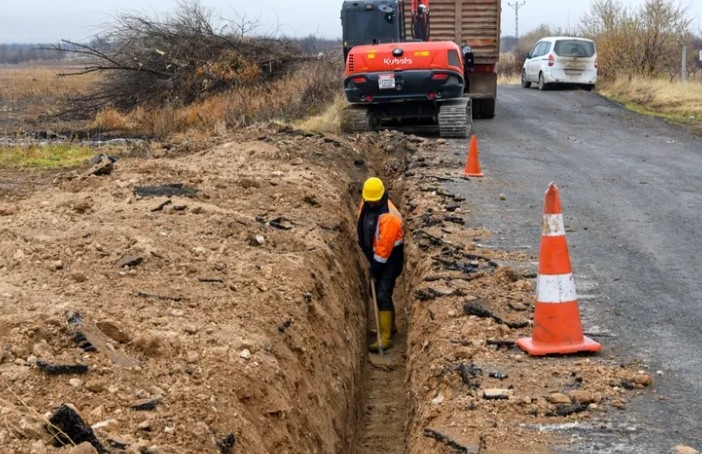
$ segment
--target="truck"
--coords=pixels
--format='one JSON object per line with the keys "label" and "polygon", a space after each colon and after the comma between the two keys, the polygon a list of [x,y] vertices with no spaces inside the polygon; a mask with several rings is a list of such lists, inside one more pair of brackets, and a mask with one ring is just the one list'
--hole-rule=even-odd
{"label": "truck", "polygon": [[472,126],[472,118],[494,118],[496,108],[496,66],[499,55],[500,20],[501,8],[499,0],[344,0],[341,12],[343,47],[345,62],[344,91],[349,104],[341,114],[341,130],[347,132],[367,131],[390,126],[406,126],[418,128],[428,125],[438,126],[440,137],[467,137]]}

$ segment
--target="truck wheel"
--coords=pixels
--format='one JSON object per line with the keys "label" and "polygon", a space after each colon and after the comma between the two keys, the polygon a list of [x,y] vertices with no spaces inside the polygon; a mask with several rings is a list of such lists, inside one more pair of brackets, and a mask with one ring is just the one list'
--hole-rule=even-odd
{"label": "truck wheel", "polygon": [[522,70],[521,79],[521,86],[524,88],[530,88],[531,86],[531,82],[527,81],[526,74],[525,70]]}
{"label": "truck wheel", "polygon": [[489,119],[494,118],[495,114],[495,99],[485,98],[481,99],[473,99],[473,118],[485,119]]}

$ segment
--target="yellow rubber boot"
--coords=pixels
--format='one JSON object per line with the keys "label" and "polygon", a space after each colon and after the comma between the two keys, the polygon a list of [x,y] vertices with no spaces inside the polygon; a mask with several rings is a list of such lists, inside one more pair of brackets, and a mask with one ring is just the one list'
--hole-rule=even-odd
{"label": "yellow rubber boot", "polygon": [[[398,330],[396,322],[396,315],[394,307],[393,308],[391,312],[392,312],[392,328],[391,333],[393,336],[398,333]],[[376,329],[374,326],[370,326],[372,327],[369,327],[369,333],[373,335],[376,335]]]}
{"label": "yellow rubber boot", "polygon": [[[379,311],[380,339],[381,345],[384,351],[392,347],[392,343],[391,339],[392,325],[392,311]],[[378,352],[379,350],[378,342],[376,341],[368,347],[371,352]]]}

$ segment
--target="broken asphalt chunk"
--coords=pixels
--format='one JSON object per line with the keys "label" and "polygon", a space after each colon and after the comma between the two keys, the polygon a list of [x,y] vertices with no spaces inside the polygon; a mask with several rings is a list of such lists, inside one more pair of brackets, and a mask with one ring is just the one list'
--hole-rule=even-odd
{"label": "broken asphalt chunk", "polygon": [[86,176],[102,176],[107,175],[111,173],[114,167],[114,162],[110,158],[105,155],[101,155],[100,159],[96,162],[91,161],[93,166],[86,174]]}
{"label": "broken asphalt chunk", "polygon": [[[555,416],[567,416],[571,414],[582,412],[588,409],[587,405],[577,404],[560,404],[556,405]],[[551,416],[549,413],[547,416]]]}
{"label": "broken asphalt chunk", "polygon": [[147,186],[137,186],[133,188],[133,192],[138,198],[155,197],[161,196],[168,197],[178,196],[187,197],[194,197],[197,193],[197,189],[186,187],[181,183],[172,183],[170,184]]}
{"label": "broken asphalt chunk", "polygon": [[47,426],[47,431],[52,435],[59,446],[72,446],[87,442],[91,444],[100,454],[108,454],[109,452],[96,437],[91,427],[87,425],[78,413],[68,405],[62,403],[51,417]]}

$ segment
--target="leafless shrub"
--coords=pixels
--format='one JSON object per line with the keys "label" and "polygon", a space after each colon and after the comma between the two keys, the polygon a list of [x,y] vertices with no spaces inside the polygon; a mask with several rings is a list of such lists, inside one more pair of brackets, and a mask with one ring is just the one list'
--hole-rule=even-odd
{"label": "leafless shrub", "polygon": [[125,112],[140,106],[183,106],[233,88],[259,85],[279,80],[297,68],[297,63],[311,57],[303,55],[291,40],[268,38],[252,38],[244,35],[255,26],[241,17],[238,22],[230,22],[218,30],[214,27],[211,13],[197,1],[180,3],[180,9],[174,16],[161,21],[153,20],[131,14],[122,15],[112,30],[104,38],[113,44],[104,51],[105,46],[89,45],[68,41],[55,46],[55,50],[86,56],[89,62],[83,70],[64,74],[71,75],[98,72],[105,73],[104,80],[92,94],[74,100],[69,113],[93,114],[109,106]]}
{"label": "leafless shrub", "polygon": [[623,76],[633,77],[640,76],[647,77],[679,73],[680,63],[680,42],[690,41],[692,36],[688,29],[691,22],[684,7],[678,6],[671,0],[647,0],[639,10],[631,10],[615,0],[594,0],[588,13],[581,23],[582,33],[597,42],[601,78],[611,80]]}

